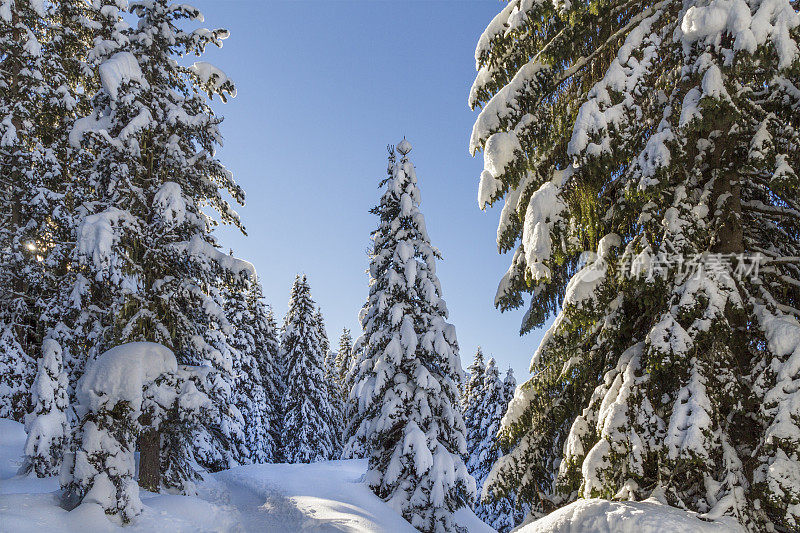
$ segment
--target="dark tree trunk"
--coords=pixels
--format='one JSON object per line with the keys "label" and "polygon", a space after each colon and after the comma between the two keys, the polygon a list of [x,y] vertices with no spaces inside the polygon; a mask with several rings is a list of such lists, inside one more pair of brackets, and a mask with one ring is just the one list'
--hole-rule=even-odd
{"label": "dark tree trunk", "polygon": [[[744,252],[744,241],[742,221],[741,188],[740,176],[735,151],[737,140],[730,135],[724,133],[718,137],[714,139],[714,149],[711,160],[712,167],[708,170],[715,176],[712,193],[710,208],[713,212],[718,211],[721,216],[718,217],[711,252],[726,254],[738,254]],[[716,130],[722,132],[729,132],[733,122],[729,114],[717,118],[715,122]]]}
{"label": "dark tree trunk", "polygon": [[158,430],[149,428],[140,434],[138,441],[138,447],[140,452],[139,473],[139,485],[146,490],[153,492],[158,492],[160,487],[160,458],[161,436]]}

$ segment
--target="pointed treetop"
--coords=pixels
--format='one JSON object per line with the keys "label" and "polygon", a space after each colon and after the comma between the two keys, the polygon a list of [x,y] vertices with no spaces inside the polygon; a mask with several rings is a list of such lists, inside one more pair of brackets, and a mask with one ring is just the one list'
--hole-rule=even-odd
{"label": "pointed treetop", "polygon": [[412,149],[411,143],[405,139],[405,136],[402,141],[398,144],[396,148],[397,152],[401,154],[401,155],[405,155],[409,153]]}

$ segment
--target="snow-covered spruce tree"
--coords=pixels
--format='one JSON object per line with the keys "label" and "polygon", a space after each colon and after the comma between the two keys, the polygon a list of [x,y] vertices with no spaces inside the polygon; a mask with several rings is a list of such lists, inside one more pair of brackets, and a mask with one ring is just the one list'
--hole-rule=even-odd
{"label": "snow-covered spruce tree", "polygon": [[113,1],[93,3],[94,47],[88,54],[87,69],[94,79],[91,113],[76,121],[69,138],[87,160],[81,166],[80,178],[88,191],[77,208],[83,215],[77,231],[77,272],[85,281],[80,295],[102,311],[111,322],[103,336],[103,344],[147,340],[173,348],[180,364],[209,364],[217,370],[207,390],[219,412],[218,423],[191,434],[179,427],[183,435],[166,435],[170,460],[185,461],[181,466],[161,461],[165,479],[177,480],[194,459],[210,469],[223,468],[240,462],[243,431],[238,410],[230,399],[233,382],[232,353],[226,339],[231,329],[223,308],[225,290],[235,290],[255,275],[252,265],[217,251],[212,231],[216,223],[203,208],[207,205],[218,212],[222,221],[239,225],[238,217],[222,195],[225,191],[241,203],[244,194],[213,153],[220,140],[219,119],[213,112],[208,99],[217,94],[222,100],[235,93],[232,82],[218,69],[202,61],[185,68],[178,59],[188,55],[200,55],[208,44],[221,46],[226,30],[184,30],[183,21],[203,18],[193,7],[161,0],[129,3],[133,16],[139,19],[134,29],[126,26]]}
{"label": "snow-covered spruce tree", "polygon": [[481,440],[481,408],[486,366],[482,350],[479,346],[472,364],[468,367],[469,377],[464,386],[461,403],[465,427],[465,436],[467,444],[467,467],[473,477],[476,477],[476,487],[479,491],[481,485],[474,473],[478,459],[476,452]]}
{"label": "snow-covered spruce tree", "polygon": [[243,417],[245,435],[244,458],[247,463],[261,463],[270,462],[273,454],[273,442],[268,430],[271,417],[268,412],[267,399],[263,386],[263,381],[257,359],[259,348],[257,344],[257,311],[256,291],[248,284],[240,290],[234,292],[227,297],[225,305],[231,327],[229,336],[231,345],[236,351],[233,358],[233,370],[235,378],[232,399]]}
{"label": "snow-covered spruce tree", "polygon": [[[87,364],[77,392],[79,403],[77,409],[81,418],[75,454],[68,457],[61,472],[63,505],[69,510],[81,504],[97,504],[109,515],[126,524],[142,511],[138,484],[134,479],[136,437],[144,431],[158,429],[179,417],[182,425],[189,426],[204,418],[213,407],[204,386],[212,381],[208,374],[213,371],[207,367],[179,366],[172,351],[162,345],[148,342],[135,342],[114,347]],[[145,464],[139,464],[140,483],[145,475]]]}
{"label": "snow-covered spruce tree", "polygon": [[364,458],[366,453],[363,436],[352,439],[358,427],[358,403],[356,398],[351,398],[350,394],[358,377],[357,360],[350,331],[345,329],[340,340],[338,357],[341,357],[341,361],[337,358],[341,380],[343,403],[343,421],[344,425],[342,436],[343,442],[342,459],[357,459]]}
{"label": "snow-covered spruce tree", "polygon": [[[106,0],[90,3],[65,0],[54,4],[51,21],[54,38],[44,46],[49,63],[48,78],[59,81],[63,112],[52,144],[59,166],[52,180],[58,185],[50,189],[64,201],[48,215],[48,221],[55,221],[55,232],[37,248],[47,250],[44,263],[57,289],[45,302],[41,320],[46,330],[59,324],[59,335],[49,335],[61,344],[65,369],[69,377],[68,388],[71,405],[76,403],[75,391],[86,362],[98,356],[109,344],[114,321],[111,309],[113,286],[98,278],[99,274],[86,266],[81,241],[86,236],[91,243],[93,236],[81,232],[86,218],[92,211],[90,207],[101,200],[96,179],[97,154],[91,144],[76,142],[75,127],[82,123],[82,116],[90,112],[92,105],[91,98],[102,86],[98,68],[104,57],[128,43],[128,26],[121,21],[119,4],[124,5],[121,0]],[[78,422],[71,406],[67,415],[72,426]]]}
{"label": "snow-covered spruce tree", "polygon": [[0,262],[0,319],[3,341],[10,349],[0,354],[0,366],[5,384],[0,386],[0,405],[13,401],[16,406],[5,414],[21,421],[25,411],[31,407],[30,394],[45,331],[40,325],[39,316],[54,290],[50,251],[61,235],[53,226],[59,222],[64,198],[57,193],[63,189],[56,149],[68,102],[73,102],[70,88],[62,85],[63,76],[59,76],[64,53],[52,44],[60,29],[53,16],[54,6],[42,2],[6,2],[0,11],[0,105]]}
{"label": "snow-covered spruce tree", "polygon": [[62,350],[60,345],[55,339],[48,337],[42,343],[42,354],[38,361],[38,370],[32,389],[33,411],[26,416],[25,422],[27,437],[25,447],[25,461],[19,472],[26,474],[34,474],[39,477],[48,477],[58,474],[64,452],[67,446],[69,437],[69,427],[66,415],[68,405],[67,384],[67,376],[63,367]]}
{"label": "snow-covered spruce tree", "polygon": [[336,447],[335,429],[330,426],[333,410],[329,397],[329,388],[325,378],[324,361],[315,306],[306,277],[298,275],[293,284],[281,340],[281,350],[287,366],[282,410],[284,418],[281,438],[282,460],[291,463],[307,463],[326,460],[332,457]]}
{"label": "snow-covered spruce tree", "polygon": [[389,177],[381,182],[385,189],[379,204],[371,211],[379,217],[379,227],[373,233],[369,296],[360,316],[364,334],[356,341],[354,371],[356,375],[348,401],[354,406],[353,431],[347,446],[350,454],[363,443],[369,459],[366,481],[375,493],[421,531],[454,531],[452,515],[458,508],[471,505],[475,490],[474,481],[467,471],[463,458],[466,452],[465,429],[460,407],[460,388],[463,377],[454,327],[446,321],[448,312],[435,271],[435,260],[441,256],[431,245],[419,207],[421,200],[414,167],[407,157],[412,145],[404,139],[397,147],[401,161],[395,161],[394,149],[390,146]]}
{"label": "snow-covered spruce tree", "polygon": [[278,327],[271,308],[267,306],[263,300],[261,285],[259,283],[256,287],[255,314],[255,341],[257,349],[256,358],[266,399],[266,407],[264,417],[264,423],[267,429],[269,442],[263,448],[270,451],[264,462],[278,462],[280,455],[280,440],[283,422],[281,405],[283,400],[283,374],[280,362],[280,342],[278,336]]}
{"label": "snow-covered spruce tree", "polygon": [[475,513],[483,521],[501,533],[509,532],[516,524],[517,518],[521,519],[513,505],[513,499],[508,497],[497,499],[490,497],[481,499],[481,494],[484,483],[493,465],[503,454],[497,440],[501,420],[506,411],[510,399],[506,395],[507,385],[501,380],[494,358],[490,358],[486,365],[480,390],[477,394],[481,399],[476,415],[478,421],[474,447],[470,449],[470,460],[468,464],[471,474],[475,479],[479,498],[475,506]]}
{"label": "snow-covered spruce tree", "polygon": [[349,329],[343,328],[342,333],[339,340],[338,349],[335,361],[335,365],[336,379],[338,383],[343,400],[346,400],[349,391],[351,387],[347,387],[347,378],[352,361],[352,337]]}
{"label": "snow-covered spruce tree", "polygon": [[480,179],[479,207],[505,199],[497,235],[500,252],[515,249],[511,265],[498,290],[496,304],[504,310],[523,306],[525,292],[533,295],[521,331],[542,325],[549,314],[560,310],[532,360],[533,377],[518,390],[503,421],[502,445],[511,451],[498,462],[486,482],[499,497],[514,491],[539,514],[584,496],[642,499],[653,496],[712,518],[728,515],[752,531],[789,530],[800,527],[800,362],[800,255],[797,187],[800,168],[798,14],[790,0],[666,1],[656,3],[510,2],[482,34],[476,52],[478,75],[470,95],[470,106],[483,106],[472,133],[471,151],[484,151],[485,169]]}
{"label": "snow-covered spruce tree", "polygon": [[514,396],[517,385],[516,379],[513,372],[513,368],[509,368],[503,381],[504,383],[504,390],[506,407],[510,403]]}
{"label": "snow-covered spruce tree", "polygon": [[35,359],[25,352],[19,343],[13,326],[0,323],[0,418],[7,418],[21,421],[26,413],[31,399],[31,384],[35,376],[31,371],[36,365]]}
{"label": "snow-covered spruce tree", "polygon": [[330,342],[326,331],[323,314],[320,307],[317,307],[314,317],[317,327],[317,332],[320,344],[321,353],[323,353],[326,370],[331,359]]}
{"label": "snow-covered spruce tree", "polygon": [[329,459],[338,459],[342,455],[343,423],[344,404],[337,378],[336,363],[337,354],[330,349],[330,343],[327,335],[323,316],[320,307],[314,317],[318,328],[318,336],[320,340],[320,350],[325,354],[324,363],[324,377],[328,392],[328,400],[330,404],[329,418],[327,423],[332,432],[331,436],[334,446]]}

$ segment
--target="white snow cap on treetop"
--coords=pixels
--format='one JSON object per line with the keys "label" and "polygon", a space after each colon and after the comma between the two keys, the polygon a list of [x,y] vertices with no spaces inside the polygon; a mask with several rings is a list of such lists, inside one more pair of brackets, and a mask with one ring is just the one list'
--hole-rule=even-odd
{"label": "white snow cap on treetop", "polygon": [[400,154],[405,155],[409,153],[412,149],[412,147],[411,143],[404,138],[403,139],[397,146],[396,149]]}
{"label": "white snow cap on treetop", "polygon": [[112,100],[116,100],[118,95],[118,91],[121,84],[126,81],[131,82],[135,81],[145,87],[148,85],[143,75],[137,60],[134,55],[129,52],[118,52],[110,58],[102,63],[99,68],[100,79],[104,90],[111,96]]}
{"label": "white snow cap on treetop", "polygon": [[97,359],[89,363],[77,389],[77,397],[81,406],[95,412],[104,406],[110,409],[119,402],[128,401],[135,412],[141,408],[144,387],[153,381],[161,374],[177,372],[176,358],[170,349],[160,344],[148,342],[133,342],[114,347],[100,355]]}

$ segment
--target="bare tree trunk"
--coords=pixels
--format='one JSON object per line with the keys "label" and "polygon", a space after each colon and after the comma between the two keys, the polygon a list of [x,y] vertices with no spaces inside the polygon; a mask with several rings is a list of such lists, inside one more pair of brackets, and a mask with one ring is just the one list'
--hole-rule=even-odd
{"label": "bare tree trunk", "polygon": [[721,211],[711,248],[712,252],[727,254],[743,253],[744,249],[741,197],[741,177],[733,161],[735,140],[730,138],[729,131],[733,121],[729,115],[724,115],[717,118],[716,123],[716,129],[724,133],[714,140],[715,147],[711,159],[712,166],[709,170],[715,174],[710,209]]}
{"label": "bare tree trunk", "polygon": [[139,486],[151,492],[158,492],[161,484],[160,471],[160,461],[161,433],[156,429],[149,428],[140,434],[138,441],[138,447],[140,452],[139,475]]}

